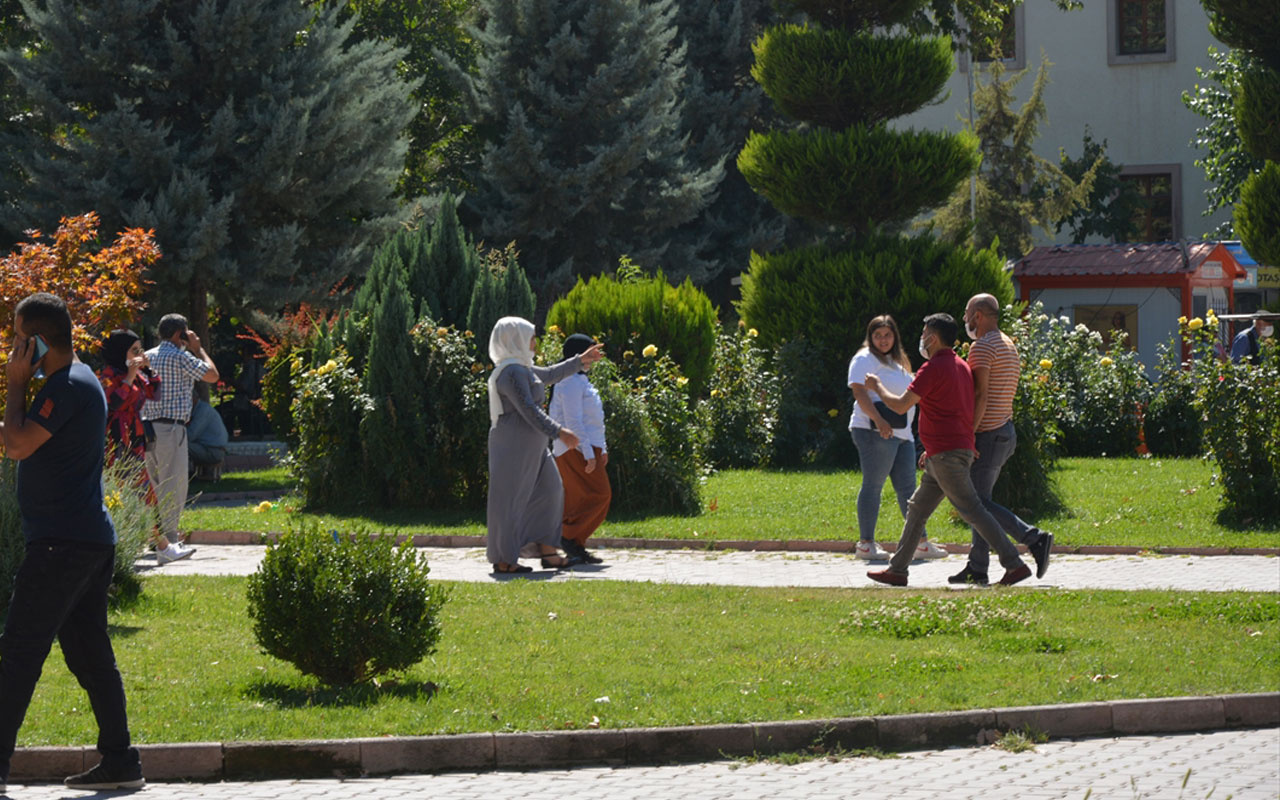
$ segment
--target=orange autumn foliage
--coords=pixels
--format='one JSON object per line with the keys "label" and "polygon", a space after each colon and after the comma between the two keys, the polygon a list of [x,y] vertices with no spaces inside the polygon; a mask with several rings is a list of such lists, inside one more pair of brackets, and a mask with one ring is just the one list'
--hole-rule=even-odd
{"label": "orange autumn foliage", "polygon": [[13,311],[18,302],[36,291],[48,292],[65,300],[74,324],[74,344],[81,351],[95,350],[104,333],[116,327],[135,325],[138,315],[145,306],[140,297],[147,282],[142,273],[162,256],[151,231],[135,228],[124,230],[110,246],[98,246],[99,218],[94,212],[79,216],[62,218],[58,229],[51,238],[36,230],[25,231],[29,241],[20,243],[0,264],[0,365],[7,361],[13,338]]}

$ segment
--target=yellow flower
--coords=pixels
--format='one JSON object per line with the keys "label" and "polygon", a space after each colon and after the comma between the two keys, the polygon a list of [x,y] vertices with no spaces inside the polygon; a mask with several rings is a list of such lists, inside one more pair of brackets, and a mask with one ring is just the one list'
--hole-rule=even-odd
{"label": "yellow flower", "polygon": [[1039,366],[1043,369],[1048,369],[1052,368],[1053,364],[1052,360],[1046,359],[1041,359],[1039,362]]}
{"label": "yellow flower", "polygon": [[438,337],[443,337],[447,335],[448,331],[446,327],[439,327],[435,330]]}
{"label": "yellow flower", "polygon": [[104,502],[108,510],[113,511],[121,507],[122,504],[119,492],[113,492],[104,498]]}
{"label": "yellow flower", "polygon": [[834,418],[840,414],[837,408],[832,408],[827,412],[829,417]]}
{"label": "yellow flower", "polygon": [[1037,378],[1038,382],[1045,385],[1048,381],[1048,376],[1045,374],[1040,374]]}
{"label": "yellow flower", "polygon": [[335,360],[331,359],[324,364],[312,372],[318,376],[324,376],[336,370],[338,365]]}
{"label": "yellow flower", "polygon": [[658,348],[653,344],[648,344],[642,351],[643,356],[647,358],[651,358],[656,356],[658,352]]}
{"label": "yellow flower", "polygon": [[471,367],[471,372],[474,374],[481,372],[484,368],[482,364],[478,363],[473,363]]}
{"label": "yellow flower", "polygon": [[561,330],[559,326],[554,324],[547,327],[547,332],[559,334]]}
{"label": "yellow flower", "polygon": [[631,360],[635,357],[634,351],[630,350],[626,350],[623,354],[624,360]]}
{"label": "yellow flower", "polygon": [[720,392],[718,389],[712,389],[710,393],[710,397],[715,397],[719,396]]}
{"label": "yellow flower", "polygon": [[746,322],[740,319],[737,324],[739,329],[742,329],[746,327]]}
{"label": "yellow flower", "polygon": [[1179,325],[1186,325],[1189,319],[1185,316],[1179,316],[1178,321]]}
{"label": "yellow flower", "polygon": [[272,503],[268,500],[264,500],[253,508],[253,513],[263,513],[272,510]]}
{"label": "yellow flower", "polygon": [[1188,329],[1192,331],[1196,331],[1203,327],[1204,323],[1199,317],[1197,317],[1190,320],[1187,324]]}
{"label": "yellow flower", "polygon": [[681,376],[677,378],[677,385],[683,387],[688,384],[688,378]]}
{"label": "yellow flower", "polygon": [[1106,367],[1110,366],[1115,362],[1109,357],[1103,357],[1099,362],[1101,366]]}
{"label": "yellow flower", "polygon": [[465,338],[471,338],[475,337],[473,332],[469,330],[465,330],[463,334]]}
{"label": "yellow flower", "polygon": [[748,330],[748,336],[753,338],[758,337],[759,333],[756,328],[752,328]]}

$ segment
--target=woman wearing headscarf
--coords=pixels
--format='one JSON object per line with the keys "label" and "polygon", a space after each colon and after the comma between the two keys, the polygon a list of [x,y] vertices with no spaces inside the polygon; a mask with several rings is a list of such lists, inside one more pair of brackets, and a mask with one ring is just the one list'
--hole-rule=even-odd
{"label": "woman wearing headscarf", "polygon": [[[154,505],[154,494],[149,486],[143,464],[146,446],[145,430],[140,414],[143,402],[158,397],[160,385],[159,377],[152,374],[139,336],[131,330],[117,328],[109,334],[100,351],[104,364],[98,375],[108,402],[106,449],[106,462],[109,466],[119,459],[134,459],[139,471],[138,486],[147,486],[147,502]],[[178,542],[171,543],[165,536],[157,534],[153,540],[157,551],[157,561],[161,565],[188,557],[196,551]]]}
{"label": "woman wearing headscarf", "polygon": [[[586,550],[585,543],[604,521],[611,501],[611,486],[605,469],[608,457],[602,400],[583,370],[563,380],[554,387],[548,410],[549,416],[556,422],[578,433],[581,443],[574,449],[558,439],[553,442],[553,455],[562,480],[565,494],[561,545],[567,554],[589,564],[602,563],[601,559]],[[583,353],[595,344],[592,338],[583,334],[574,334],[565,339],[562,356],[567,359]]]}
{"label": "woman wearing headscarf", "polygon": [[489,342],[489,357],[495,364],[488,381],[491,427],[489,433],[489,488],[487,506],[487,556],[497,574],[531,572],[532,568],[518,564],[520,549],[529,542],[538,545],[543,568],[563,568],[580,562],[558,554],[564,495],[560,475],[547,448],[548,440],[558,440],[575,449],[580,444],[578,434],[552,420],[542,409],[546,385],[554,384],[588,367],[601,357],[598,345],[548,368],[534,366],[535,328],[532,323],[520,317],[504,317],[495,324]]}

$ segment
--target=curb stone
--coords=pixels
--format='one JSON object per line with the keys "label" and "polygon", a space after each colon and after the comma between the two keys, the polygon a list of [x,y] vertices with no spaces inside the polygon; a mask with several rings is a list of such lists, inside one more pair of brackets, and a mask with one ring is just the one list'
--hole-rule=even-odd
{"label": "curb stone", "polygon": [[[597,547],[640,550],[731,550],[745,552],[809,552],[852,553],[856,542],[849,540],[737,540],[655,539],[594,537],[592,541]],[[1280,548],[1236,547],[1153,547],[1093,545],[1067,546],[1056,545],[1053,554],[1096,555],[1147,555],[1223,556],[1227,555],[1280,556]],[[261,544],[279,539],[281,531],[266,532],[194,530],[187,537],[191,544],[222,545]],[[397,542],[411,537],[415,547],[476,548],[485,546],[485,536],[414,534],[404,534],[397,537]],[[950,554],[968,554],[970,544],[941,544]],[[896,551],[896,543],[882,543],[881,548],[888,552]],[[1018,545],[1019,553],[1028,553],[1025,545]]]}
{"label": "curb stone", "polygon": [[[988,744],[1006,730],[1026,729],[1055,738],[1187,732],[1234,728],[1270,728],[1280,726],[1280,692],[1254,694],[1147,699],[849,718],[681,727],[468,734],[311,741],[160,744],[139,745],[147,778],[168,781],[202,781],[353,776],[571,766],[672,763],[795,752],[814,746],[829,750],[877,748],[888,751]],[[60,780],[97,762],[97,754],[92,747],[18,748],[12,760],[11,778],[21,781]]]}

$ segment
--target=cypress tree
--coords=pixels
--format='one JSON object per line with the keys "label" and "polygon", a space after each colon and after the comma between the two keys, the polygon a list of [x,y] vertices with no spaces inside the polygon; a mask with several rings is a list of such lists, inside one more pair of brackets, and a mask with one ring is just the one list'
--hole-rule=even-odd
{"label": "cypress tree", "polygon": [[321,9],[291,0],[106,0],[89,4],[66,0],[23,0],[28,20],[40,43],[32,50],[6,49],[1,58],[29,96],[35,112],[63,134],[53,140],[33,135],[14,146],[29,184],[19,207],[6,209],[8,229],[50,224],[58,215],[95,209],[108,227],[153,227],[165,256],[151,272],[156,312],[180,307],[199,324],[209,297],[223,309],[274,308],[302,301],[324,301],[335,284],[367,267],[372,239],[385,233],[401,213],[391,195],[403,166],[406,144],[399,136],[416,111],[408,96],[413,88],[395,73],[400,52],[376,42],[350,43],[352,23],[338,24],[338,9]]}
{"label": "cypress tree", "polygon": [[458,73],[487,142],[468,204],[487,240],[518,243],[526,272],[540,297],[549,298],[570,285],[573,276],[607,272],[623,253],[644,264],[664,267],[673,274],[687,272],[687,265],[670,264],[664,259],[671,231],[696,217],[711,199],[724,169],[689,163],[680,94],[685,75],[684,49],[677,44],[672,0],[481,0],[479,6],[484,25],[476,34],[482,53],[474,76]]}
{"label": "cypress tree", "polygon": [[535,296],[523,270],[520,266],[514,246],[510,245],[502,251],[491,251],[488,255],[487,263],[480,269],[470,301],[466,321],[466,328],[476,334],[477,347],[483,355],[488,335],[496,321],[504,316],[533,317],[536,305]]}

